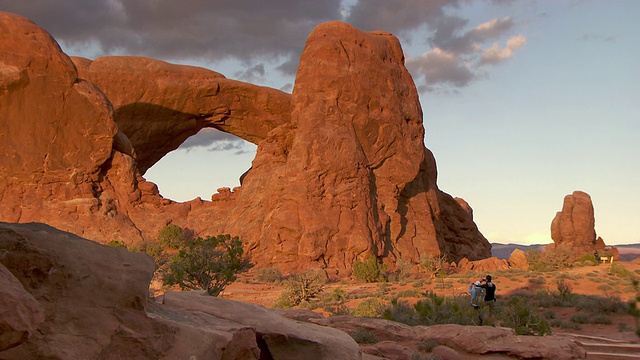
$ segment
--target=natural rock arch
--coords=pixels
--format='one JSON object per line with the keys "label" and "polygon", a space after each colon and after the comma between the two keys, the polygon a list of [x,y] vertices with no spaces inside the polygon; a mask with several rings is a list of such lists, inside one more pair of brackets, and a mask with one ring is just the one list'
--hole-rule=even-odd
{"label": "natural rock arch", "polygon": [[150,58],[127,56],[106,56],[92,60],[72,56],[80,77],[91,81],[105,93],[114,106],[120,130],[128,136],[137,154],[137,165],[141,175],[167,153],[178,148],[184,141],[206,127],[211,127],[234,135],[255,144],[263,140],[272,129],[290,121],[291,106],[290,94],[274,89],[228,79],[216,72],[198,67],[172,64]]}

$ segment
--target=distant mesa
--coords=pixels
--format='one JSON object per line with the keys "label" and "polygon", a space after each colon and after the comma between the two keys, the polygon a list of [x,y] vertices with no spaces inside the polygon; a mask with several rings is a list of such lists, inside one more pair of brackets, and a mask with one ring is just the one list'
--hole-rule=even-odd
{"label": "distant mesa", "polygon": [[597,252],[601,255],[608,254],[612,256],[617,260],[619,257],[619,253],[615,247],[607,248],[602,237],[596,237],[594,209],[593,204],[589,195],[582,191],[574,191],[573,193],[565,196],[561,212],[557,213],[551,224],[551,236],[555,246],[568,246],[576,252],[587,253],[593,253]]}
{"label": "distant mesa", "polygon": [[[293,94],[232,80],[206,69],[139,57],[113,56],[95,59],[69,58],[50,35],[26,18],[0,11],[0,174],[0,222],[42,222],[99,242],[118,240],[130,245],[155,240],[160,229],[170,223],[193,230],[196,235],[230,233],[239,236],[257,267],[278,266],[284,271],[296,271],[318,266],[339,277],[350,274],[352,264],[373,254],[392,267],[399,261],[416,264],[424,257],[445,254],[449,261],[478,260],[491,256],[491,246],[475,225],[470,205],[439,190],[434,155],[425,146],[422,113],[415,84],[404,65],[404,54],[397,38],[385,32],[363,32],[343,22],[321,23],[309,36],[301,57]],[[212,127],[257,144],[257,154],[240,187],[212,197],[212,201],[194,200],[180,204],[160,196],[156,185],[143,179],[144,172],[170,151],[204,127]]]}

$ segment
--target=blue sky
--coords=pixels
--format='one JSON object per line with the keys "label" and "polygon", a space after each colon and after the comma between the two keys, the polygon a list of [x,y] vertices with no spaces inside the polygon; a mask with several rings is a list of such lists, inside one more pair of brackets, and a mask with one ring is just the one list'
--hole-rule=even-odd
{"label": "blue sky", "polygon": [[[640,188],[640,24],[640,0],[578,1],[439,0],[259,1],[195,1],[179,2],[164,0],[130,2],[115,0],[88,2],[76,0],[17,2],[13,0],[0,0],[0,10],[23,14],[50,31],[68,54],[92,58],[109,54],[142,55],[177,63],[204,66],[234,79],[291,91],[299,54],[310,31],[318,23],[335,19],[349,22],[364,30],[387,30],[398,36],[405,50],[407,65],[419,87],[426,131],[425,144],[435,155],[439,173],[438,186],[444,191],[470,202],[478,228],[491,242],[550,243],[550,225],[565,196],[578,189],[590,194],[595,207],[596,231],[609,244],[640,243]],[[257,146],[208,130],[188,140],[181,148],[167,155],[144,176],[157,183],[163,196],[176,200],[209,199],[217,188],[238,186],[238,177],[249,168]]]}

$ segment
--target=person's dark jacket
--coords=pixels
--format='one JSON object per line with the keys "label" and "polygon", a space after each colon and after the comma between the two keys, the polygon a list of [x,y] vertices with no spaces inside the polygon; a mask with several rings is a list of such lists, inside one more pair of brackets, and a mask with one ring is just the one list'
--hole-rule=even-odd
{"label": "person's dark jacket", "polygon": [[479,286],[485,289],[485,296],[484,301],[495,301],[495,297],[496,285],[491,282],[487,282]]}

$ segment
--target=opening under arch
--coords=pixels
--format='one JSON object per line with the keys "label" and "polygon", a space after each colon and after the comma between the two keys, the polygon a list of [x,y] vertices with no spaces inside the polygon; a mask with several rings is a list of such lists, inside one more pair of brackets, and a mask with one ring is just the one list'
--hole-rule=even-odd
{"label": "opening under arch", "polygon": [[238,137],[212,128],[204,128],[195,135],[190,137],[177,149],[167,154],[144,173],[144,178],[157,184],[161,195],[166,198],[181,202],[188,201],[200,197],[204,200],[210,200],[212,195],[216,193],[218,188],[225,187],[233,188],[240,185],[239,177],[249,169],[256,154],[257,146]]}

